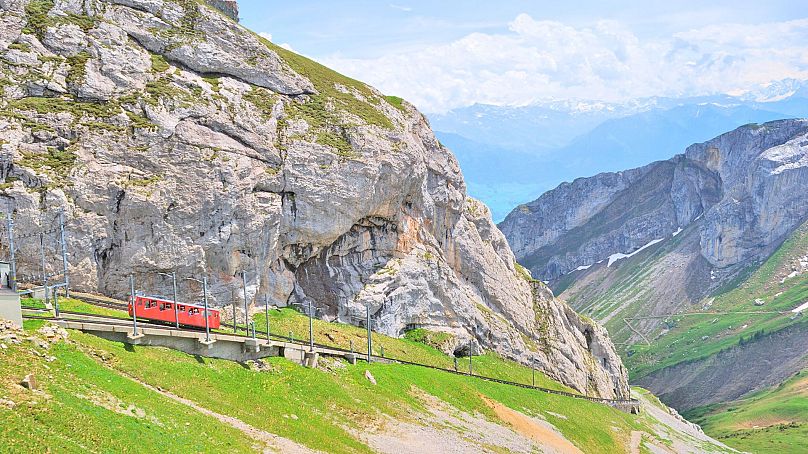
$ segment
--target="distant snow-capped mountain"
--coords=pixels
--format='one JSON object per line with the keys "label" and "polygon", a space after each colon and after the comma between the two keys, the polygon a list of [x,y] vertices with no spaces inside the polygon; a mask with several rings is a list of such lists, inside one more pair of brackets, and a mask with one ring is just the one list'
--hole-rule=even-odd
{"label": "distant snow-capped mountain", "polygon": [[724,94],[684,98],[655,97],[632,100],[621,104],[582,100],[550,101],[519,107],[476,105],[429,117],[437,135],[458,157],[472,195],[484,201],[491,207],[495,220],[500,221],[515,205],[531,200],[562,182],[603,172],[641,166],[656,160],[667,159],[691,144],[705,140],[748,123],[760,123],[779,119],[808,117],[808,82],[788,79],[733,95]]}

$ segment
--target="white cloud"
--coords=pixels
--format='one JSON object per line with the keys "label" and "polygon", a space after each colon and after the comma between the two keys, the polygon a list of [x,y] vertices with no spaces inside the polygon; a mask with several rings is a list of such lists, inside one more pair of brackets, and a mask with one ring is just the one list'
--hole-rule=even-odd
{"label": "white cloud", "polygon": [[808,19],[757,25],[724,24],[681,32],[664,39],[642,40],[617,21],[599,21],[587,27],[576,28],[560,22],[537,20],[526,14],[520,14],[509,25],[507,32],[496,34],[473,33],[450,43],[425,47],[421,50],[392,54],[374,59],[325,58],[322,62],[347,74],[370,83],[387,93],[403,96],[427,112],[438,112],[475,103],[506,105],[524,105],[538,100],[575,98],[620,101],[639,97],[696,95],[742,91],[756,85],[786,78],[808,79]]}
{"label": "white cloud", "polygon": [[406,12],[410,12],[413,10],[412,7],[402,5],[394,4],[389,4],[390,8]]}
{"label": "white cloud", "polygon": [[[274,42],[273,40],[273,36],[271,33],[265,32],[259,32],[258,34],[269,41]],[[277,44],[279,47],[295,52],[295,48],[294,50],[291,45],[287,43],[280,43],[282,44]]]}

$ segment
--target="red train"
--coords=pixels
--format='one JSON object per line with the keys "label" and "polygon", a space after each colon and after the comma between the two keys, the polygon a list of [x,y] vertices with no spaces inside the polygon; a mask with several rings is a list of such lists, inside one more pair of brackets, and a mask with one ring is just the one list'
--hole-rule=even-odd
{"label": "red train", "polygon": [[[142,296],[138,295],[135,299],[137,317],[144,319],[168,322],[175,324],[178,320],[180,325],[205,328],[204,306],[193,304],[176,304],[176,319],[175,316],[175,302],[158,297],[152,296]],[[220,326],[220,315],[219,310],[208,308],[208,323],[210,329],[218,329]],[[128,307],[130,318],[133,314],[132,305],[131,301]]]}

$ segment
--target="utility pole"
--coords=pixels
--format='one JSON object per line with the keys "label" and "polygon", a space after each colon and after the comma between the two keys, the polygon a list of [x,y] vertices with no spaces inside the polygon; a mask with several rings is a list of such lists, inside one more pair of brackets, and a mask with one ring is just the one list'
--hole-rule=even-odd
{"label": "utility pole", "polygon": [[[242,271],[243,291],[244,299],[245,321],[245,329],[248,329],[249,321],[248,303],[247,290],[247,286],[246,271]],[[235,318],[235,312],[234,314],[234,320]]]}
{"label": "utility pole", "polygon": [[44,245],[44,233],[39,233],[40,245],[41,260],[42,274],[42,278],[43,282],[44,294],[45,305],[47,306],[49,300],[48,289],[48,278],[46,270],[46,265]]}
{"label": "utility pole", "polygon": [[369,303],[366,307],[366,313],[367,321],[366,319],[367,327],[367,344],[368,348],[367,355],[367,362],[370,363],[372,355],[372,344],[371,323],[370,308]]}
{"label": "utility pole", "polygon": [[204,313],[205,322],[206,338],[206,342],[210,343],[209,315],[208,317],[208,305],[207,282],[207,277],[203,275],[203,291]]}
{"label": "utility pole", "polygon": [[308,300],[309,306],[309,324],[310,352],[314,352],[313,324],[313,309],[312,300],[310,299]]}
{"label": "utility pole", "polygon": [[130,299],[132,307],[133,327],[133,336],[138,336],[137,322],[136,305],[136,300],[133,274],[130,274],[130,291],[131,299]]}
{"label": "utility pole", "polygon": [[66,247],[64,219],[64,210],[62,209],[59,214],[60,230],[61,254],[62,252],[63,269],[65,288],[65,297],[69,299],[69,288],[68,265],[67,251]]}
{"label": "utility pole", "polygon": [[173,295],[174,304],[175,322],[176,328],[179,328],[178,311],[178,296],[176,276],[176,272],[172,271],[171,275],[172,279]]}
{"label": "utility pole", "polygon": [[13,233],[14,223],[12,218],[9,213],[7,220],[8,229],[9,235],[10,259],[10,268],[11,274],[10,279],[9,286],[13,291],[17,292],[17,285],[16,266],[15,253],[14,238]]}
{"label": "utility pole", "polygon": [[270,341],[270,334],[269,313],[269,304],[268,297],[266,294],[264,298],[265,300],[265,313],[266,329],[267,341]]}

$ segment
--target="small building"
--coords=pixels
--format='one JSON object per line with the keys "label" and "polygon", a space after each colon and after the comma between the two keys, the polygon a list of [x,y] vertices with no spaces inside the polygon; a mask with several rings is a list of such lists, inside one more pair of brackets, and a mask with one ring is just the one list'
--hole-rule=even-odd
{"label": "small building", "polygon": [[11,289],[10,282],[11,267],[9,262],[0,262],[0,318],[9,320],[22,327],[22,317],[20,299],[19,294],[15,291]]}
{"label": "small building", "polygon": [[0,261],[0,289],[11,289],[11,266],[9,262],[4,262]]}

